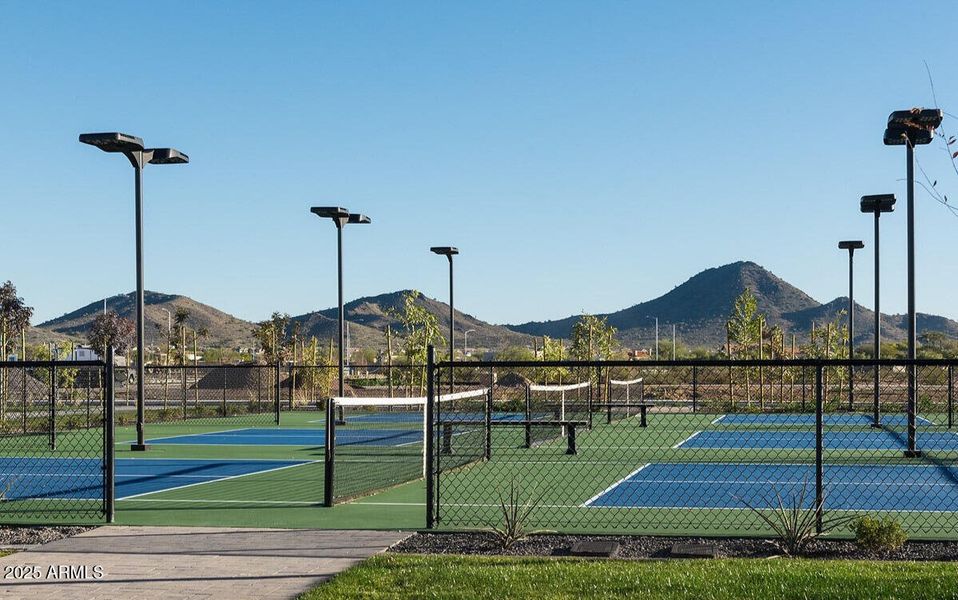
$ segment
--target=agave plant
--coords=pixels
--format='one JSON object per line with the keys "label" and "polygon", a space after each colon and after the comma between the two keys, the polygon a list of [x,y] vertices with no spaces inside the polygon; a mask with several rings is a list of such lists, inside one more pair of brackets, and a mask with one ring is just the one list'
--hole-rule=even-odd
{"label": "agave plant", "polygon": [[809,485],[806,477],[798,494],[790,493],[788,502],[783,499],[783,495],[775,484],[771,484],[771,494],[762,495],[761,508],[740,497],[735,497],[761,519],[774,533],[777,539],[777,545],[785,554],[793,556],[801,553],[809,542],[831,531],[844,526],[854,520],[855,515],[844,515],[824,518],[824,497],[813,502],[811,507],[806,507]]}
{"label": "agave plant", "polygon": [[501,522],[490,526],[491,531],[495,536],[502,550],[508,551],[518,542],[523,540],[533,532],[528,530],[527,526],[531,515],[539,505],[541,500],[541,494],[523,502],[521,489],[513,478],[510,482],[507,497],[503,496],[502,490],[498,491]]}

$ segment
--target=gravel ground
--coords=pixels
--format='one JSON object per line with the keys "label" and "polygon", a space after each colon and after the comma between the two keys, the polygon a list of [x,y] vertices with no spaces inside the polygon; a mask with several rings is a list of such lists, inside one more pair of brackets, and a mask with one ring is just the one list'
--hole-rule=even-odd
{"label": "gravel ground", "polygon": [[80,527],[76,526],[70,527],[63,526],[59,527],[44,527],[40,526],[24,527],[8,527],[0,526],[0,547],[40,544],[72,536],[94,528],[90,527]]}
{"label": "gravel ground", "polygon": [[[782,554],[772,540],[749,538],[706,538],[684,537],[558,535],[535,535],[517,544],[508,552],[502,551],[491,534],[482,532],[469,533],[421,533],[411,537],[389,550],[398,553],[500,555],[525,556],[569,556],[572,544],[578,541],[609,540],[619,541],[620,547],[616,558],[668,558],[674,543],[707,543],[716,545],[719,557],[750,558],[764,558]],[[821,540],[810,543],[803,556],[815,558],[900,560],[927,560],[950,561],[958,560],[958,542],[908,542],[901,549],[891,552],[869,552],[858,547],[854,542],[838,540],[832,541]]]}

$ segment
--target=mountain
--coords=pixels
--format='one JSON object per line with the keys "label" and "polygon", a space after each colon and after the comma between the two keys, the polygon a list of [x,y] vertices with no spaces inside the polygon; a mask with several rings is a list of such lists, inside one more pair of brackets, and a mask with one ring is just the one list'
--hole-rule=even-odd
{"label": "mountain", "polygon": [[[357,299],[344,305],[351,347],[386,348],[385,332],[387,324],[391,325],[395,335],[402,336],[398,320],[390,315],[402,308],[403,298],[409,289]],[[457,310],[455,314],[457,348],[462,349],[464,340],[463,332],[469,329],[468,343],[470,349],[500,349],[511,345],[532,346],[531,336],[498,325],[494,325]],[[293,322],[299,323],[303,334],[321,339],[337,338],[338,308],[331,308],[293,317]],[[444,337],[448,335],[449,319],[449,304],[420,295],[418,304],[437,317]],[[398,346],[398,341],[394,337],[394,351]]]}
{"label": "mountain", "polygon": [[[630,347],[651,347],[655,334],[654,318],[658,317],[660,324],[660,338],[671,336],[671,324],[675,322],[678,339],[686,345],[716,347],[724,343],[726,322],[736,299],[745,288],[750,288],[756,297],[758,309],[767,316],[770,325],[778,325],[788,333],[795,333],[799,339],[805,339],[813,323],[821,324],[834,320],[841,311],[847,309],[848,299],[839,298],[823,304],[754,262],[743,261],[705,270],[662,296],[619,311],[601,315],[617,328],[620,341]],[[506,326],[513,330],[532,335],[545,335],[558,338],[568,338],[578,315],[563,319]],[[919,331],[939,331],[958,338],[958,322],[939,316],[918,314]],[[883,339],[893,340],[905,339],[907,325],[905,315],[883,315]],[[860,342],[872,339],[873,312],[856,305],[856,341]]]}
{"label": "mountain", "polygon": [[[617,328],[620,341],[629,348],[652,348],[655,332],[654,316],[659,318],[661,339],[671,336],[671,324],[675,323],[679,340],[686,346],[721,347],[725,339],[725,325],[735,300],[745,288],[750,288],[756,297],[759,310],[767,316],[770,325],[778,325],[804,342],[814,322],[820,326],[835,319],[847,306],[847,298],[838,298],[823,304],[754,262],[737,262],[702,271],[660,297],[614,312],[601,315]],[[166,309],[173,313],[181,306],[190,312],[191,328],[208,328],[210,335],[202,345],[237,348],[255,346],[251,333],[253,324],[185,296],[146,292],[146,334],[148,343],[154,344],[167,324]],[[536,321],[515,325],[494,325],[467,314],[456,311],[457,347],[462,348],[464,330],[471,330],[468,339],[470,349],[500,350],[508,346],[532,346],[532,335],[567,339],[578,316],[551,321]],[[397,349],[402,334],[397,320],[390,315],[401,309],[405,290],[355,299],[345,305],[351,348],[384,349],[386,324],[392,325]],[[32,342],[65,336],[83,339],[93,319],[104,308],[101,300],[30,329],[27,337]],[[303,335],[316,337],[323,341],[336,338],[338,309],[330,308],[292,317]],[[958,339],[958,322],[940,316],[918,313],[918,333],[936,331]],[[883,315],[883,339],[897,341],[905,338],[907,328],[906,315]],[[856,343],[865,343],[872,339],[873,311],[856,306]],[[448,304],[421,296],[418,304],[437,317],[444,336],[448,330]],[[132,293],[106,299],[107,308],[132,319],[134,315],[134,297]]]}
{"label": "mountain", "polygon": [[[154,345],[161,339],[160,332],[165,332],[168,325],[167,309],[173,316],[178,308],[186,309],[189,313],[188,326],[192,329],[206,328],[210,334],[204,339],[203,345],[233,348],[254,346],[252,334],[253,324],[185,296],[146,291],[144,296],[145,304],[145,337],[147,345]],[[85,338],[94,318],[106,308],[132,320],[135,316],[135,293],[131,292],[91,303],[77,310],[37,325],[38,329],[81,339]]]}

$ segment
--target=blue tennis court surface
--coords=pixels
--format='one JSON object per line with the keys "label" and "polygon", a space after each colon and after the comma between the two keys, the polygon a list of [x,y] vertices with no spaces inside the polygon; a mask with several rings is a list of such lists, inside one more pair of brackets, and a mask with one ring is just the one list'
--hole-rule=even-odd
{"label": "blue tennis court surface", "polygon": [[[725,449],[814,449],[816,436],[814,431],[742,430],[709,430],[697,432],[677,445],[676,448]],[[824,433],[823,442],[825,448],[836,449],[881,450],[904,450],[907,446],[904,435],[881,429],[872,429],[857,431],[830,431],[826,429]],[[919,431],[916,438],[917,444],[920,448],[928,450],[958,450],[958,435],[950,432],[934,431]]]}
{"label": "blue tennis court surface", "polygon": [[[311,461],[187,459],[117,459],[115,468],[116,498],[121,499],[167,490],[308,464]],[[103,492],[103,478],[100,459],[88,458],[29,458],[0,458],[0,480],[13,482],[6,497],[10,500],[26,498],[101,499]]]}
{"label": "blue tennis court surface", "polygon": [[[805,508],[813,507],[815,474],[813,465],[716,463],[651,463],[641,467],[585,503],[589,507],[618,508],[744,509],[747,503],[759,508],[774,508],[776,489],[787,502],[799,496],[807,484]],[[941,511],[943,506],[958,509],[958,473],[955,469],[928,465],[898,466],[870,465],[826,465],[824,469],[825,507],[835,510]]]}
{"label": "blue tennis court surface", "polygon": [[[320,429],[247,428],[243,429],[164,437],[147,440],[149,444],[163,445],[168,444],[190,445],[297,446],[324,446],[325,430]],[[336,441],[338,446],[347,445],[397,446],[422,442],[422,429],[358,429],[341,426],[336,428]]]}
{"label": "blue tennis court surface", "polygon": [[[712,423],[718,425],[793,426],[801,426],[814,427],[816,422],[816,414],[772,413],[759,414],[745,413],[724,414],[716,419]],[[869,426],[873,421],[873,416],[860,413],[832,413],[823,415],[823,421],[826,426],[833,425],[850,425]],[[907,424],[907,416],[902,414],[881,415],[881,423],[887,426],[904,428]],[[917,415],[916,426],[929,426],[935,423]]]}

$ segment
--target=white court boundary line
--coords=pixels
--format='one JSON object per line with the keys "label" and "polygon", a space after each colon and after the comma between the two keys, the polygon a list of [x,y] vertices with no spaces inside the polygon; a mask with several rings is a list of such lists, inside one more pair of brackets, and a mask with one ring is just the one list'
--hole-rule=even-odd
{"label": "white court boundary line", "polygon": [[695,431],[690,435],[686,438],[678,443],[672,446],[671,449],[678,449],[685,444],[704,432],[701,431]]}
{"label": "white court boundary line", "polygon": [[646,463],[633,471],[624,477],[618,480],[597,494],[588,499],[584,504],[580,505],[580,507],[587,507],[591,505],[591,503],[626,481],[654,463]]}
{"label": "white court boundary line", "polygon": [[[207,432],[183,434],[145,440],[147,443],[179,438],[203,435],[211,435],[243,431],[246,431],[259,428],[251,427],[244,427],[235,429]],[[115,444],[122,444],[135,443],[137,440],[130,440],[117,442]]]}

